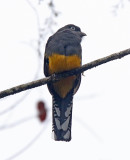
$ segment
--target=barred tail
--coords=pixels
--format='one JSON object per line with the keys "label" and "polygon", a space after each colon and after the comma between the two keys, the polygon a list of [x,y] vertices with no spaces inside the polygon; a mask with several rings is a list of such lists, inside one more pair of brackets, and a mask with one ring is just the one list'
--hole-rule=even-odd
{"label": "barred tail", "polygon": [[53,124],[52,128],[53,136],[56,141],[70,141],[71,139],[71,131],[72,115],[73,98],[73,94],[72,93],[68,94],[64,99],[61,98],[57,95],[53,95],[53,109],[52,113],[53,115],[52,114],[53,120]]}

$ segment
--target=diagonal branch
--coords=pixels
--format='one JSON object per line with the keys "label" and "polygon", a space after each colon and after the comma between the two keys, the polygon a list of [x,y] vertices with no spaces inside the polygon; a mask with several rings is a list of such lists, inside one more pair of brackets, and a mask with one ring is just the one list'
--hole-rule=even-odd
{"label": "diagonal branch", "polygon": [[126,50],[121,51],[110,55],[93,61],[82,66],[80,68],[74,69],[70,71],[65,72],[57,74],[55,74],[51,76],[44,78],[34,81],[24,84],[8,89],[0,92],[0,98],[4,98],[4,97],[18,93],[26,90],[41,86],[42,85],[44,85],[51,82],[55,82],[63,78],[77,74],[81,73],[89,69],[91,69],[98,66],[111,61],[113,60],[120,59],[125,56],[129,55],[130,53],[130,49],[126,49]]}

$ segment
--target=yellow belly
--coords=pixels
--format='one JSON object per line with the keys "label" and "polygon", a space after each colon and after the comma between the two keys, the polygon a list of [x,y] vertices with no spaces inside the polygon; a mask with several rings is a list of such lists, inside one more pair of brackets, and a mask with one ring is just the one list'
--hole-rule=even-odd
{"label": "yellow belly", "polygon": [[[81,58],[75,54],[75,55],[68,56],[56,54],[53,54],[53,55],[49,57],[49,73],[50,75],[54,73],[57,73],[70,70],[76,68],[77,68],[81,66]],[[55,90],[60,97],[65,98],[68,92],[73,88],[74,82],[76,78],[76,76],[70,76],[72,77],[68,77],[63,79],[59,81],[54,83],[53,85]]]}
{"label": "yellow belly", "polygon": [[49,57],[49,74],[57,73],[73,69],[79,67],[80,67],[81,63],[81,59],[80,57],[76,55],[68,56],[56,54],[53,54],[53,55]]}

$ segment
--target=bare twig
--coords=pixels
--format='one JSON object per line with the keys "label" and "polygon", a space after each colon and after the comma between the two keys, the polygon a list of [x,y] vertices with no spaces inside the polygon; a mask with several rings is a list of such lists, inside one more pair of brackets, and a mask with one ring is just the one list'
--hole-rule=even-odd
{"label": "bare twig", "polygon": [[38,117],[38,115],[34,115],[32,116],[31,116],[24,118],[12,123],[6,125],[2,125],[0,126],[0,130],[9,129],[15,127],[28,121]]}
{"label": "bare twig", "polygon": [[65,72],[57,74],[55,74],[51,76],[41,79],[34,81],[24,84],[8,89],[0,92],[0,98],[4,98],[4,97],[18,93],[26,90],[41,86],[42,85],[44,85],[51,82],[55,82],[63,78],[77,74],[81,73],[89,69],[91,69],[98,66],[111,61],[114,60],[119,59],[130,54],[130,49],[126,49],[126,50],[121,51],[110,55],[93,61],[82,66],[80,68],[74,69],[70,71]]}
{"label": "bare twig", "polygon": [[46,124],[47,125],[44,125],[40,131],[41,132],[37,132],[39,133],[27,144],[25,144],[27,145],[22,148],[20,148],[22,149],[18,151],[13,155],[5,159],[8,160],[13,160],[24,152],[32,146],[40,137],[47,127],[48,123],[50,120],[48,120]]}

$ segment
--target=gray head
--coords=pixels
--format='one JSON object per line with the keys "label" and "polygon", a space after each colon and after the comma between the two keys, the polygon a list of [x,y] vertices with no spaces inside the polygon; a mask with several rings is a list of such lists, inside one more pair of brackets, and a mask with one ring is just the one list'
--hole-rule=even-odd
{"label": "gray head", "polygon": [[80,57],[81,55],[81,49],[82,51],[80,43],[82,39],[83,36],[86,36],[86,34],[80,31],[82,30],[77,26],[72,24],[69,24],[61,28],[54,34],[50,37],[49,38],[46,45],[45,53],[48,53],[46,54],[51,55],[53,53],[59,53],[65,55],[65,54],[70,55],[75,54],[73,53],[77,53]]}
{"label": "gray head", "polygon": [[86,34],[80,31],[82,30],[77,26],[73,24],[69,24],[59,29],[57,32],[61,32],[65,30],[68,30],[75,34],[79,35],[82,39],[83,36],[86,36]]}

